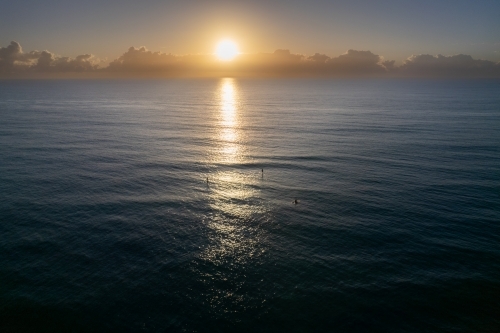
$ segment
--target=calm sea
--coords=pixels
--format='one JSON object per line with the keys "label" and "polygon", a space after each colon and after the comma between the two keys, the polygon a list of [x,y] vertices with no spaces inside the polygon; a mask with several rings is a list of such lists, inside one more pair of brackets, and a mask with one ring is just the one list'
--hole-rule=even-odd
{"label": "calm sea", "polygon": [[500,332],[500,80],[457,81],[391,80],[244,80],[228,78],[215,80],[55,81],[0,81],[0,332]]}

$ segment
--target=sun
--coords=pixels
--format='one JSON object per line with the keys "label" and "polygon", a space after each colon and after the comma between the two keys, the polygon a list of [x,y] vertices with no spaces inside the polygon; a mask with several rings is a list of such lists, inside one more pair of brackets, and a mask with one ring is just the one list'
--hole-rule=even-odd
{"label": "sun", "polygon": [[215,53],[219,60],[226,61],[228,61],[234,59],[239,53],[236,43],[230,40],[222,40],[217,44]]}

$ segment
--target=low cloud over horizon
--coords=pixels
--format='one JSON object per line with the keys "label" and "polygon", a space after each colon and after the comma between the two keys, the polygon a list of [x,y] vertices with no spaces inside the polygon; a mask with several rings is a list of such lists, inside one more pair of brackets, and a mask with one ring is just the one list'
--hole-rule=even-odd
{"label": "low cloud over horizon", "polygon": [[74,58],[58,56],[48,51],[36,51],[24,52],[19,42],[12,41],[7,47],[0,47],[0,78],[75,77],[212,77],[223,76],[258,77],[421,77],[448,78],[500,78],[500,62],[474,59],[469,55],[460,54],[450,56],[422,54],[409,56],[400,66],[396,66],[394,60],[386,60],[381,56],[368,51],[350,50],[343,54],[335,57],[317,53],[311,56],[295,54],[285,49],[279,49],[271,53],[240,54],[234,60],[226,62],[220,61],[212,54],[177,55],[151,51],[144,47],[131,47],[119,57],[111,61],[108,65],[102,66],[100,60],[91,54],[82,54]]}

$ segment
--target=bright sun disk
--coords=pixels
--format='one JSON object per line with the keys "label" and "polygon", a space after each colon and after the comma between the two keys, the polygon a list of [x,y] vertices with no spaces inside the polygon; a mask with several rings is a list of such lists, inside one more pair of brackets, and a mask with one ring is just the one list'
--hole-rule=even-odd
{"label": "bright sun disk", "polygon": [[237,46],[233,41],[229,40],[223,40],[218,43],[216,49],[215,53],[216,55],[220,60],[227,61],[231,60],[239,54]]}

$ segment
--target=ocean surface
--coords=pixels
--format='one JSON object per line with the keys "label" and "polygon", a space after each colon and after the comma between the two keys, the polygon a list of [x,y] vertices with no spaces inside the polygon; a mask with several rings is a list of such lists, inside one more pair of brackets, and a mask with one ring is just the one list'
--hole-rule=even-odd
{"label": "ocean surface", "polygon": [[0,81],[0,332],[500,332],[500,80],[331,80],[291,79],[245,80],[228,78],[208,80],[108,80]]}

